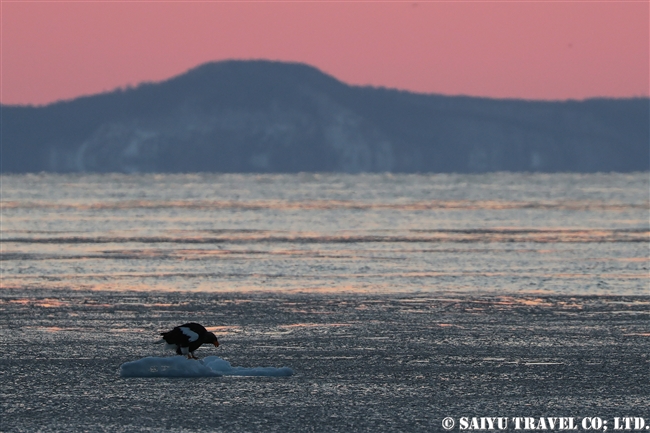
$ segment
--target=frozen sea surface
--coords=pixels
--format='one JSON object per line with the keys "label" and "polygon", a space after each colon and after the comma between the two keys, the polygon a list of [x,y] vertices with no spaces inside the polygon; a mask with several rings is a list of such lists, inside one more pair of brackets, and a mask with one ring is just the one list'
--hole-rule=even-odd
{"label": "frozen sea surface", "polygon": [[[425,432],[440,431],[443,417],[480,416],[644,416],[650,422],[648,386],[650,331],[648,174],[495,174],[483,175],[50,175],[2,176],[0,315],[0,432],[155,431],[190,432]],[[178,364],[156,341],[160,332],[190,321],[200,322],[218,335],[221,347],[201,347],[197,352],[204,363],[219,360],[245,369],[289,367],[292,376],[121,377],[120,366],[146,359]]]}
{"label": "frozen sea surface", "polygon": [[[64,295],[59,292],[16,292],[3,290],[0,305],[0,337],[1,407],[0,432],[52,431],[57,432],[103,431],[110,432],[182,431],[193,432],[423,432],[442,431],[441,420],[448,416],[599,416],[605,418],[648,415],[650,408],[647,380],[650,369],[650,296],[478,296],[446,297],[416,295],[147,293],[75,292]],[[190,318],[204,324],[218,335],[220,347],[202,347],[195,353],[204,360],[217,356],[238,367],[289,366],[295,374],[285,377],[256,377],[144,378],[120,377],[120,365],[152,356],[165,356],[156,333]]]}

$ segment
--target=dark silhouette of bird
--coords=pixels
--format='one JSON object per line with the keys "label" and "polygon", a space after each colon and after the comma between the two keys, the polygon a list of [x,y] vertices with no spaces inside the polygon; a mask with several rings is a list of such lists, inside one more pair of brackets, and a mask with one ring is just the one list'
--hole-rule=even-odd
{"label": "dark silhouette of bird", "polygon": [[203,326],[197,323],[187,323],[182,325],[175,327],[170,331],[161,333],[162,338],[158,343],[166,342],[166,347],[174,351],[179,355],[184,355],[191,359],[198,359],[193,353],[204,343],[211,343],[216,347],[220,346],[217,338],[212,332],[208,332]]}

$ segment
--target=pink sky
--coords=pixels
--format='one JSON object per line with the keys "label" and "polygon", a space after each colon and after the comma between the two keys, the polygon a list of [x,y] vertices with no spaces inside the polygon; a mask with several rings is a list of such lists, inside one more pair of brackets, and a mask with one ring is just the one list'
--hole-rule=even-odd
{"label": "pink sky", "polygon": [[40,104],[100,92],[145,81],[161,81],[208,61],[231,59],[267,59],[308,63],[345,82],[440,94],[537,99],[582,99],[588,97],[649,96],[649,41],[650,1],[614,2],[573,1],[429,2],[164,2],[142,1],[102,2],[96,1],[52,2],[2,1],[1,102],[9,104]]}

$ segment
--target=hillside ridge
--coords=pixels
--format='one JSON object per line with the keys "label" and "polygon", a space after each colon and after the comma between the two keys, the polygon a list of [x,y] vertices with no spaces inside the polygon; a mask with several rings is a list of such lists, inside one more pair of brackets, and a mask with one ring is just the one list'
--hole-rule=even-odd
{"label": "hillside ridge", "polygon": [[348,85],[306,64],[265,61],[225,61],[203,64],[169,80],[40,106],[2,106],[2,148],[0,168],[3,173],[48,172],[449,172],[533,171],[550,172],[647,171],[650,167],[650,103],[648,98],[592,99],[581,101],[539,101],[418,94],[399,90]]}

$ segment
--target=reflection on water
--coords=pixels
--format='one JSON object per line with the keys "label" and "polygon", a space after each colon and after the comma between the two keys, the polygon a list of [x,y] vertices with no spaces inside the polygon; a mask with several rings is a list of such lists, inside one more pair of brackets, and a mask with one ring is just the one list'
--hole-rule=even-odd
{"label": "reflection on water", "polygon": [[496,174],[480,175],[212,175],[2,175],[2,287],[18,289],[247,291],[368,292],[460,292],[598,294],[648,294],[649,174]]}

